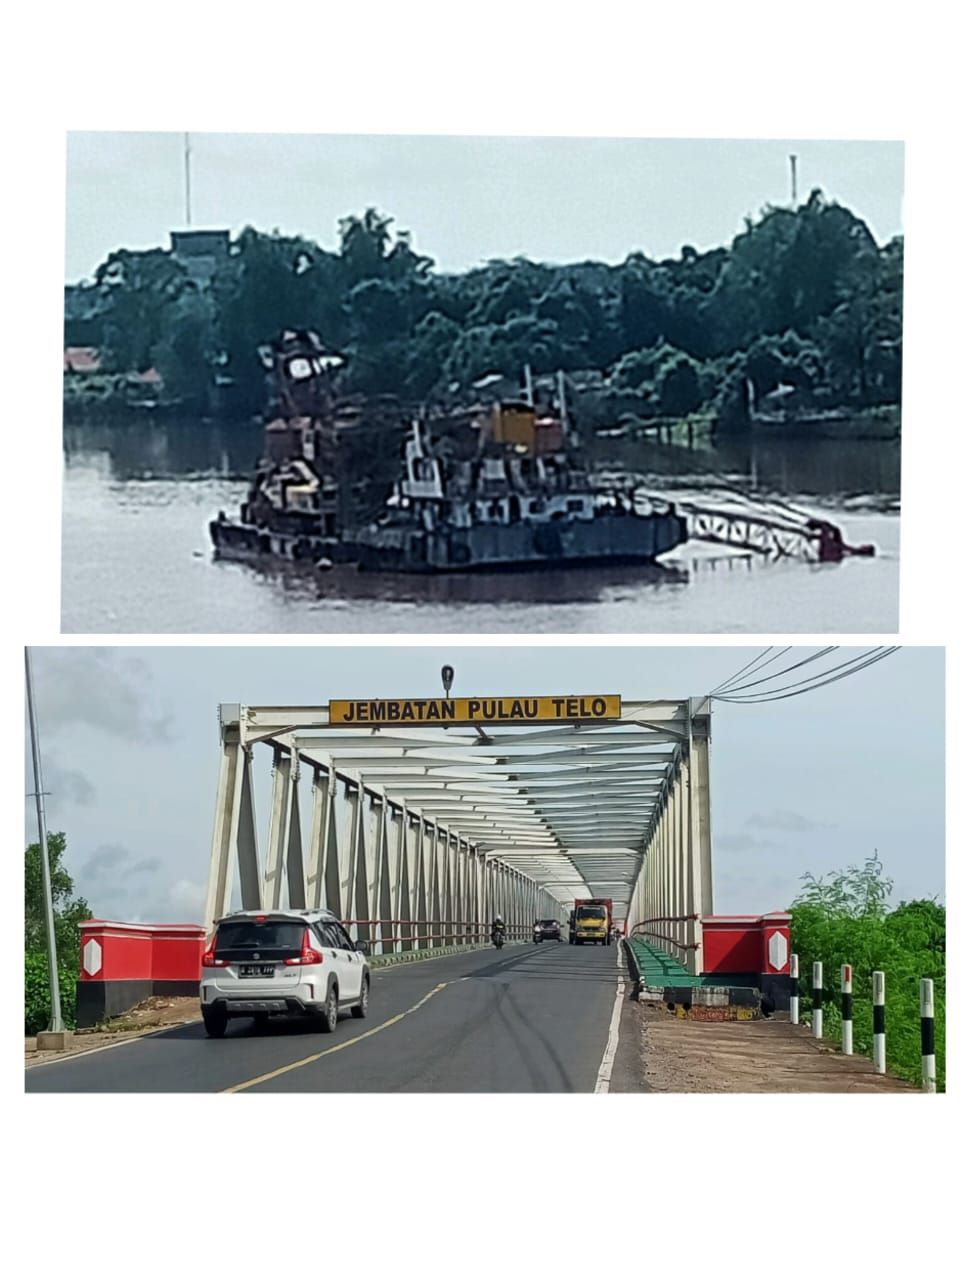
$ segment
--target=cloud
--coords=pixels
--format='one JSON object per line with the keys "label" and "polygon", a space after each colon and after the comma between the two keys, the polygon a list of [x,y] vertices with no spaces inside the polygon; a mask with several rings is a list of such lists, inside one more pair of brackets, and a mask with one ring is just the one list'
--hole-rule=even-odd
{"label": "cloud", "polygon": [[87,807],[93,803],[96,797],[96,789],[87,775],[80,770],[72,768],[60,768],[55,756],[47,755],[43,764],[44,790],[49,793],[48,806],[71,804]]}
{"label": "cloud", "polygon": [[68,648],[32,650],[40,734],[79,724],[98,729],[107,734],[138,743],[172,741],[172,715],[168,709],[155,706],[153,680],[148,664],[137,655],[116,649],[68,647]]}
{"label": "cloud", "polygon": [[[97,847],[82,867],[82,875],[90,880],[99,881],[110,878],[115,886],[115,892],[121,882],[137,875],[153,874],[163,865],[159,857],[148,857],[135,861],[131,853],[125,846],[117,844],[106,844]],[[113,891],[99,885],[99,890],[102,894]]]}
{"label": "cloud", "polygon": [[119,870],[126,861],[130,861],[131,856],[128,850],[121,845],[108,844],[97,847],[82,867],[82,874],[92,880],[99,880],[107,874]]}
{"label": "cloud", "polygon": [[171,907],[182,913],[187,922],[202,922],[205,905],[206,891],[205,886],[199,883],[184,879],[176,882],[169,891],[168,899]]}
{"label": "cloud", "polygon": [[746,852],[761,849],[770,849],[777,848],[776,842],[741,833],[732,835],[717,837],[715,842],[717,849],[732,852]]}
{"label": "cloud", "polygon": [[830,828],[831,824],[826,823],[815,820],[793,811],[781,810],[776,810],[768,813],[755,813],[749,816],[746,825],[761,829],[791,832],[807,832]]}
{"label": "cloud", "polygon": [[162,865],[161,858],[149,857],[135,860],[125,847],[117,844],[106,844],[96,848],[82,869],[83,882],[78,889],[90,902],[93,914],[100,917],[135,923],[202,923],[206,892],[205,885],[186,879],[180,879],[169,885],[159,884],[156,875]]}
{"label": "cloud", "polygon": [[126,875],[133,875],[141,873],[153,873],[161,867],[161,859],[157,857],[152,857],[143,859],[136,863],[127,870]]}

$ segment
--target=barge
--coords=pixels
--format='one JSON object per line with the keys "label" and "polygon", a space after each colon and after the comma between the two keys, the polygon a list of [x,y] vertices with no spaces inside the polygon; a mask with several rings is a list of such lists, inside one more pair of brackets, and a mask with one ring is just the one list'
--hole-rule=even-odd
{"label": "barge", "polygon": [[[263,455],[237,519],[220,512],[209,528],[217,555],[233,558],[299,561],[323,567],[352,562],[362,569],[400,573],[436,573],[593,564],[650,563],[688,540],[688,522],[669,501],[639,497],[631,489],[596,476],[570,444],[562,378],[556,405],[545,411],[534,404],[529,377],[524,398],[496,402],[473,415],[457,442],[452,434],[436,437],[433,420],[414,414],[388,418],[386,403],[376,454],[357,449],[357,466],[347,466],[348,447],[375,407],[364,404],[353,411],[336,397],[333,384],[344,359],[326,351],[316,333],[291,330],[261,352],[270,386]],[[397,447],[398,469],[378,510],[363,519],[354,498],[362,469],[375,476],[386,449]]]}

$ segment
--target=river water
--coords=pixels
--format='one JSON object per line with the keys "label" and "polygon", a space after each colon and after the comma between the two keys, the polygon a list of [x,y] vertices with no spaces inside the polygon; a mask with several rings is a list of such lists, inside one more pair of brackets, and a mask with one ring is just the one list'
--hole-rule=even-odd
{"label": "river water", "polygon": [[784,497],[839,524],[848,543],[874,542],[878,556],[822,566],[797,559],[776,560],[693,542],[664,557],[662,568],[629,567],[431,577],[363,574],[347,566],[325,573],[284,568],[265,569],[213,559],[206,525],[219,509],[233,513],[246,492],[248,474],[259,453],[261,429],[254,425],[179,425],[141,419],[138,423],[66,427],[63,501],[62,630],[71,633],[367,633],[371,632],[680,633],[881,633],[897,629],[899,526],[899,449],[889,442],[729,442],[715,451],[623,443],[617,446],[617,464],[650,473],[658,486],[728,475],[733,485]]}

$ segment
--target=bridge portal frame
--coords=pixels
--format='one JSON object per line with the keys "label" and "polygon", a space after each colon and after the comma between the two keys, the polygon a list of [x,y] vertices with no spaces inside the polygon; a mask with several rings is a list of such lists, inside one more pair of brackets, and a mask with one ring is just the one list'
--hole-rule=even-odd
{"label": "bridge portal frame", "polygon": [[[434,927],[436,937],[422,937],[418,948],[460,943],[498,912],[511,927],[525,928],[535,917],[560,917],[570,896],[614,896],[620,921],[652,931],[695,972],[703,971],[702,916],[713,911],[709,771],[711,701],[624,702],[620,720],[596,725],[570,723],[515,736],[504,726],[479,727],[480,740],[427,741],[426,747],[406,746],[375,731],[331,730],[326,706],[278,707],[219,706],[220,766],[206,905],[206,928],[229,910],[236,868],[243,909],[326,906],[348,921],[386,921],[371,934],[377,952],[408,950],[403,939]],[[271,799],[264,859],[260,858],[253,776],[255,751],[272,757]],[[304,770],[312,771],[309,832],[305,838],[299,783]]]}

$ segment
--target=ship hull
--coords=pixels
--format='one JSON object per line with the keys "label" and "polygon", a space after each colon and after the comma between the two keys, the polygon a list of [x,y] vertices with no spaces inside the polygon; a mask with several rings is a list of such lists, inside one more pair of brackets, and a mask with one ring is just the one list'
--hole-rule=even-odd
{"label": "ship hull", "polygon": [[649,563],[687,541],[686,521],[676,513],[642,515],[616,514],[583,521],[525,522],[514,525],[477,525],[470,528],[449,528],[428,532],[403,525],[380,526],[361,532],[352,544],[304,534],[297,535],[224,519],[210,522],[210,535],[220,557],[252,561],[271,559],[308,564],[357,563],[362,570],[409,573],[436,573],[488,571],[583,564]]}
{"label": "ship hull", "polygon": [[583,521],[561,521],[539,524],[524,522],[512,525],[477,525],[470,528],[450,528],[427,532],[404,527],[387,526],[361,532],[357,542],[357,559],[362,569],[417,573],[462,572],[590,563],[649,563],[687,541],[686,521],[676,514],[648,515],[611,515]]}
{"label": "ship hull", "polygon": [[272,560],[303,564],[310,566],[323,562],[346,563],[356,558],[353,548],[332,538],[305,533],[294,533],[223,518],[209,522],[209,530],[213,545],[219,558],[252,562]]}

